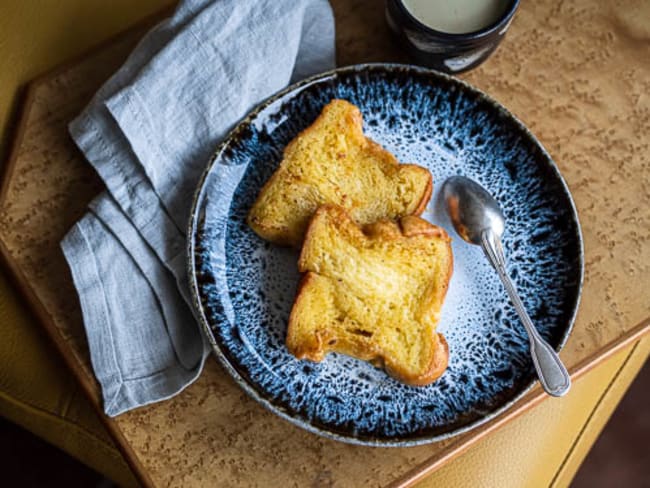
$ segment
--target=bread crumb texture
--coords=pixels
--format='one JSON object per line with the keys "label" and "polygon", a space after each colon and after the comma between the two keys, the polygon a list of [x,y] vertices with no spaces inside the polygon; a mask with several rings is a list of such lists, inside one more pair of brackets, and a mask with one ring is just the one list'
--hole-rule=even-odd
{"label": "bread crumb texture", "polygon": [[335,204],[346,209],[357,223],[366,224],[385,218],[393,218],[422,213],[431,196],[432,180],[429,170],[415,165],[400,164],[393,155],[363,135],[362,116],[358,108],[347,101],[335,99],[326,105],[317,120],[288,144],[279,167],[262,189],[248,216],[248,223],[259,236],[275,243],[299,247],[310,219],[318,207],[324,204]]}
{"label": "bread crumb texture", "polygon": [[452,271],[452,255],[449,236],[443,229],[415,216],[402,217],[399,221],[383,220],[359,227],[344,208],[327,204],[318,209],[308,229],[299,262],[299,270],[304,273],[290,317],[287,335],[287,347],[297,358],[321,361],[329,351],[339,352],[383,366],[390,375],[408,384],[426,385],[438,378],[447,367],[448,351],[445,339],[435,331]]}

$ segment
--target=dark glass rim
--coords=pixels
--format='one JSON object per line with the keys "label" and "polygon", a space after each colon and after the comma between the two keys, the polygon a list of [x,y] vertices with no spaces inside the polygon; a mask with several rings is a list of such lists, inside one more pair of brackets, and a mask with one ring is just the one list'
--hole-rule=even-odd
{"label": "dark glass rim", "polygon": [[520,0],[510,0],[509,4],[504,12],[496,21],[481,29],[475,31],[464,33],[450,33],[434,29],[413,16],[404,5],[402,0],[392,0],[395,5],[399,10],[401,14],[405,16],[408,20],[418,28],[431,35],[444,39],[459,41],[460,40],[475,40],[487,37],[495,32],[511,19],[519,6]]}

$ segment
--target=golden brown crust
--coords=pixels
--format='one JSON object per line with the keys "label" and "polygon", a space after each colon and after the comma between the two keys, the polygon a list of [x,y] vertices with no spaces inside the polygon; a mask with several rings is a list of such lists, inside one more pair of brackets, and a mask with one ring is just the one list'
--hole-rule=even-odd
{"label": "golden brown crust", "polygon": [[420,235],[425,235],[444,240],[450,244],[451,240],[446,231],[441,227],[434,225],[423,219],[417,216],[406,216],[401,218],[399,222],[402,235],[405,237],[412,237]]}
{"label": "golden brown crust", "polygon": [[453,259],[451,253],[451,240],[445,230],[415,216],[404,217],[398,221],[384,220],[361,227],[354,225],[349,225],[352,220],[343,208],[333,205],[323,205],[316,212],[310,222],[299,261],[299,270],[304,273],[299,286],[289,321],[286,344],[290,352],[297,358],[320,362],[330,350],[342,352],[384,367],[390,375],[407,384],[416,386],[429,384],[437,379],[446,369],[449,355],[448,346],[444,337],[433,329],[431,338],[433,351],[427,367],[415,374],[394,360],[373,342],[372,338],[362,334],[351,336],[341,336],[329,330],[327,322],[316,328],[313,334],[307,335],[298,333],[298,322],[305,314],[318,315],[320,310],[310,310],[305,297],[310,292],[309,288],[323,286],[318,280],[328,280],[310,269],[309,256],[317,233],[323,230],[318,228],[327,219],[335,225],[349,227],[353,238],[387,241],[425,236],[444,242],[448,258],[446,270],[434,286],[430,286],[427,290],[428,295],[422,301],[426,316],[436,322],[440,312],[453,270]]}
{"label": "golden brown crust", "polygon": [[[368,151],[374,154],[377,158],[382,160],[392,166],[405,168],[406,167],[416,167],[421,169],[425,169],[415,165],[406,165],[408,164],[401,165],[394,155],[385,149],[378,143],[371,139],[364,136],[361,130],[359,130],[359,134],[360,134],[363,140],[360,141],[360,144],[365,144]],[[361,125],[358,125],[359,129],[361,128]]]}
{"label": "golden brown crust", "polygon": [[[432,196],[433,187],[433,183],[431,173],[425,169],[428,175],[428,182],[424,191],[421,199],[412,214],[418,216],[423,213]],[[424,168],[414,165],[407,165],[417,168],[422,169]]]}
{"label": "golden brown crust", "polygon": [[[315,227],[314,223],[331,210],[335,210],[340,208],[334,205],[326,204],[319,207],[310,220],[305,236],[304,242],[301,251],[298,262],[298,270],[302,273],[306,272],[306,254],[308,250],[308,246],[306,244],[312,241],[315,233]],[[298,297],[301,290],[304,278],[299,286],[297,295]]]}
{"label": "golden brown crust", "polygon": [[265,182],[261,189],[257,200],[247,215],[247,223],[257,234],[266,239],[281,245],[287,245],[281,242],[284,238],[286,240],[288,229],[280,228],[274,228],[268,225],[258,217],[258,213],[253,210],[260,200],[262,196],[273,186],[280,176],[279,169]]}
{"label": "golden brown crust", "polygon": [[329,115],[329,112],[335,110],[335,103],[345,103],[349,105],[350,109],[345,116],[346,127],[349,133],[353,135],[355,139],[362,141],[366,139],[362,132],[363,118],[359,108],[345,100],[333,99],[325,106],[311,125],[299,132],[297,136],[288,143],[283,152],[283,156],[292,151],[294,147],[298,144],[299,140],[312,132],[319,130],[320,126],[324,124]]}
{"label": "golden brown crust", "polygon": [[286,344],[289,352],[299,359],[307,359],[315,362],[319,362],[323,360],[326,353],[326,349],[324,345],[328,340],[319,333],[318,333],[311,340],[299,337],[295,330],[301,303],[300,303],[304,296],[303,292],[314,278],[314,273],[308,272],[304,273],[299,283],[291,313],[289,318],[286,339]]}
{"label": "golden brown crust", "polygon": [[411,386],[425,386],[437,380],[444,372],[448,366],[449,350],[447,341],[442,334],[436,333],[436,340],[438,344],[434,351],[429,366],[426,371],[419,375],[413,375],[406,373],[399,365],[392,362],[385,361],[385,367],[387,372],[393,377]]}

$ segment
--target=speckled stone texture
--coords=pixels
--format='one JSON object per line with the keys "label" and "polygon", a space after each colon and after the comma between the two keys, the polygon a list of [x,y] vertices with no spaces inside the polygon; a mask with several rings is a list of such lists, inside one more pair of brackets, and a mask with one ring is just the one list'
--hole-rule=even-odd
{"label": "speckled stone texture", "polygon": [[[650,3],[643,0],[606,1],[578,0],[571,2],[551,1],[523,2],[501,47],[483,66],[463,77],[505,105],[530,128],[555,159],[576,200],[585,240],[585,281],[582,301],[575,328],[561,356],[572,370],[600,358],[613,342],[643,328],[650,315],[650,214],[650,22]],[[426,463],[441,463],[496,425],[498,420],[462,436],[428,446],[400,449],[356,447],[321,438],[297,428],[271,414],[248,397],[214,361],[209,361],[200,379],[176,398],[123,415],[114,420],[114,426],[132,452],[133,460],[155,486],[383,486]],[[64,127],[133,47],[133,37],[35,84],[14,162],[16,168],[6,186],[0,213],[0,233],[13,265],[27,283],[37,312],[52,319],[49,323],[54,336],[96,400],[100,395],[91,376],[78,304],[58,243],[70,224],[82,215],[86,203],[101,187],[69,139]],[[337,0],[333,2],[337,23],[339,65],[372,61],[407,61],[392,44],[377,0]],[[540,399],[538,388],[516,404],[521,409]]]}

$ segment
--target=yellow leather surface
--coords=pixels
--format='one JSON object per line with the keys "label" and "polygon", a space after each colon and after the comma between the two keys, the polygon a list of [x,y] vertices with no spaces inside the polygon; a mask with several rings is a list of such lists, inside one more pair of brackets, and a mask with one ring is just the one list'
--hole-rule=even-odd
{"label": "yellow leather surface", "polygon": [[0,135],[0,159],[5,155],[8,141],[7,126],[17,107],[16,95],[20,86],[60,63],[84,52],[91,46],[121,31],[126,27],[172,3],[168,0],[1,0],[0,4]]}
{"label": "yellow leather surface", "polygon": [[[491,486],[506,487],[547,486],[552,480],[558,486],[566,486],[583,458],[648,353],[650,340],[646,339],[626,361],[629,350],[614,357],[575,383],[574,389],[566,399],[546,401],[517,419],[432,475],[421,486],[452,487],[470,487]],[[133,477],[92,408],[33,318],[27,312],[9,285],[4,274],[0,271],[0,415],[20,424],[122,484],[133,485]],[[15,96],[20,85],[63,61],[84,51],[166,4],[169,0],[58,0],[0,0],[0,135],[0,154],[10,132],[7,122],[15,106]]]}
{"label": "yellow leather surface", "polygon": [[441,468],[419,484],[418,488],[437,488],[441,487],[470,488],[491,487],[508,488],[567,487],[586,455],[650,352],[650,337],[640,342],[623,350],[576,381],[568,395],[561,399],[547,399],[478,443],[458,458]]}
{"label": "yellow leather surface", "polygon": [[[580,465],[587,455],[630,385],[643,366],[650,353],[650,338],[647,337],[630,348],[630,353],[625,360],[624,364],[615,376],[611,379],[606,391],[601,397],[599,402],[591,410],[590,416],[578,434],[574,444],[567,454],[562,465],[558,467],[554,481],[554,486],[559,487],[569,486]],[[603,387],[605,376],[592,386],[596,391]]]}

